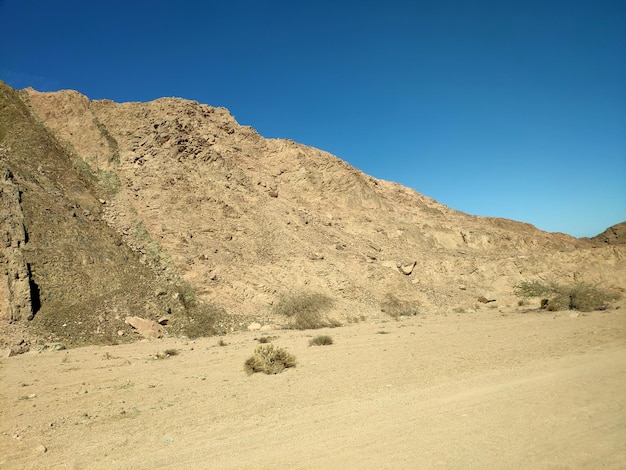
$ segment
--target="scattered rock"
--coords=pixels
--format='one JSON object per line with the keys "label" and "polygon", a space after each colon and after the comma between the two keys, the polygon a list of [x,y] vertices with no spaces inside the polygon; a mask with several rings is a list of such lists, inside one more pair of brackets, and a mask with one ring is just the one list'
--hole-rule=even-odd
{"label": "scattered rock", "polygon": [[126,317],[125,322],[135,329],[136,329],[139,334],[145,338],[150,339],[161,338],[164,333],[163,327],[156,322],[151,320],[143,319],[139,317],[134,316],[132,317]]}
{"label": "scattered rock", "polygon": [[248,331],[253,331],[260,330],[261,328],[261,324],[257,322],[252,322],[254,323],[249,324],[247,328]]}
{"label": "scattered rock", "polygon": [[37,451],[41,453],[46,453],[48,449],[47,448],[45,445],[38,445],[36,448]]}
{"label": "scattered rock", "polygon": [[169,324],[169,318],[167,317],[161,317],[158,321],[159,324],[164,326]]}
{"label": "scattered rock", "polygon": [[477,300],[478,302],[485,303],[495,302],[497,300],[495,299],[487,299],[486,297],[482,296],[480,296]]}
{"label": "scattered rock", "polygon": [[413,270],[415,267],[417,263],[415,262],[412,263],[407,265],[402,265],[400,266],[400,270],[403,274],[408,275],[412,274]]}

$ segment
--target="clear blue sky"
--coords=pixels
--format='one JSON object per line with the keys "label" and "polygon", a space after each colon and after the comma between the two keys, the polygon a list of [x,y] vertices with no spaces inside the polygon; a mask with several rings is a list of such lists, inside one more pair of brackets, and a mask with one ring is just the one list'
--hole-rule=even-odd
{"label": "clear blue sky", "polygon": [[473,214],[504,217],[531,223],[544,230],[565,232],[577,236],[592,236],[626,219],[626,0],[497,0],[221,1],[69,1],[0,0],[0,78],[16,89],[31,86],[42,91],[74,88],[93,99],[108,98],[117,101],[145,101],[164,96],[178,96],[229,109],[241,124],[254,126],[263,136],[287,138],[331,152],[372,176],[402,183],[457,210]]}

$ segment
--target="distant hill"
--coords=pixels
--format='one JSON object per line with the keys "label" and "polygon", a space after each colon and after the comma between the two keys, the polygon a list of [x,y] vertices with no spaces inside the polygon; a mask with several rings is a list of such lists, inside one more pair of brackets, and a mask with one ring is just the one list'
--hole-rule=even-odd
{"label": "distant hill", "polygon": [[625,248],[599,247],[597,242],[541,231],[530,225],[509,220],[472,216],[454,210],[401,185],[368,176],[331,154],[287,140],[265,139],[252,128],[239,125],[227,110],[172,97],[145,103],[115,103],[106,99],[93,101],[75,91],[40,93],[31,89],[17,91],[0,84],[0,161],[3,178],[0,208],[6,245],[0,252],[8,269],[1,285],[3,329],[6,338],[30,337],[76,344],[128,341],[134,334],[124,319],[130,315],[155,320],[166,318],[168,334],[198,334],[242,328],[253,320],[263,324],[280,322],[274,307],[287,294],[317,293],[333,300],[328,315],[341,322],[384,315],[380,307],[391,298],[437,314],[475,309],[478,296],[498,300],[493,306],[517,304],[511,286],[522,280],[538,278],[580,279],[626,285]]}

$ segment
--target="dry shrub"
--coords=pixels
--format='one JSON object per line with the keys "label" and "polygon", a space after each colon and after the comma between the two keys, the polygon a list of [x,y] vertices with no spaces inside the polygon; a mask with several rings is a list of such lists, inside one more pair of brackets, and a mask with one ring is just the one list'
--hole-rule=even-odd
{"label": "dry shrub", "polygon": [[265,344],[270,343],[275,340],[279,338],[278,336],[262,336],[254,339],[260,343]]}
{"label": "dry shrub", "polygon": [[554,284],[545,284],[535,280],[531,281],[524,281],[519,283],[515,285],[513,289],[516,296],[526,298],[540,297],[545,296],[554,292],[554,290],[557,286]]}
{"label": "dry shrub", "polygon": [[347,319],[348,323],[355,323],[364,322],[368,319],[367,318],[365,315],[361,315],[359,316],[349,316]]}
{"label": "dry shrub", "polygon": [[413,316],[419,314],[419,303],[416,301],[408,301],[399,299],[395,295],[388,293],[381,304],[380,310],[393,318],[397,318],[403,316]]}
{"label": "dry shrub", "polygon": [[261,372],[268,374],[277,374],[288,368],[296,366],[296,357],[282,348],[276,347],[272,344],[267,344],[256,348],[253,356],[246,360],[244,366],[244,370],[250,375],[254,373]]}
{"label": "dry shrub", "polygon": [[155,357],[158,359],[166,359],[170,357],[175,356],[179,354],[179,350],[175,349],[167,349],[162,353],[157,353]]}
{"label": "dry shrub", "polygon": [[216,328],[215,326],[220,316],[224,314],[221,308],[211,305],[203,304],[199,304],[186,309],[186,320],[182,329],[183,334],[191,339],[195,339],[201,337],[213,336],[216,332]]}
{"label": "dry shrub", "polygon": [[181,303],[184,309],[184,318],[181,324],[180,333],[191,339],[212,336],[219,332],[216,326],[221,318],[226,316],[224,309],[217,305],[210,303],[203,302],[197,299],[194,289],[189,283],[183,281],[176,284],[176,292]]}
{"label": "dry shrub", "polygon": [[334,303],[333,299],[323,294],[317,293],[299,292],[284,295],[274,308],[274,313],[285,316],[291,319],[291,327],[299,330],[341,326],[338,322],[327,318],[322,314],[332,307]]}
{"label": "dry shrub", "polygon": [[327,335],[318,335],[309,341],[309,346],[333,345],[333,338]]}
{"label": "dry shrub", "polygon": [[578,282],[574,284],[566,285],[558,284],[553,282],[549,283],[544,283],[536,280],[521,282],[514,286],[514,291],[517,296],[526,298],[535,297],[547,297],[541,301],[542,307],[550,311],[569,310],[587,311],[602,310],[608,308],[610,302],[618,299],[621,295],[615,290],[602,289],[598,286],[582,282]]}

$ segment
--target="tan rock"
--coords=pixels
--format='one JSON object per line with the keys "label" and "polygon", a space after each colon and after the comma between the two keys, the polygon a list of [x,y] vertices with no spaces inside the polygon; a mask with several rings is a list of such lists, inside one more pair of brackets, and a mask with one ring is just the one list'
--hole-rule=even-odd
{"label": "tan rock", "polygon": [[154,339],[163,337],[164,331],[163,327],[156,322],[151,320],[144,319],[139,317],[134,316],[132,317],[126,317],[125,322],[135,329],[139,334],[145,338],[150,339]]}
{"label": "tan rock", "polygon": [[413,262],[413,263],[406,265],[399,266],[402,273],[406,275],[410,275],[413,271],[416,265],[416,262]]}

